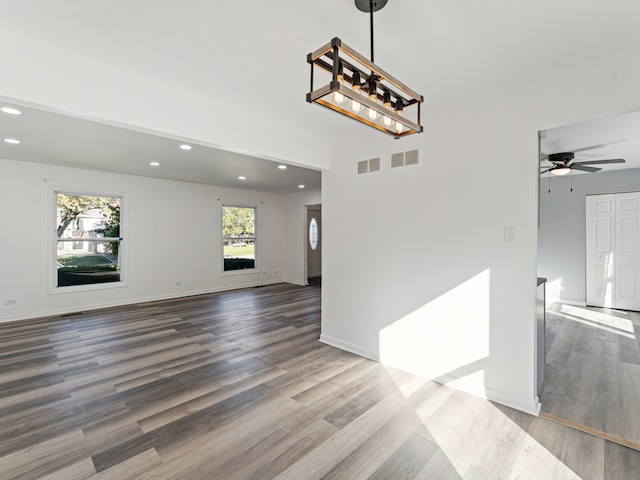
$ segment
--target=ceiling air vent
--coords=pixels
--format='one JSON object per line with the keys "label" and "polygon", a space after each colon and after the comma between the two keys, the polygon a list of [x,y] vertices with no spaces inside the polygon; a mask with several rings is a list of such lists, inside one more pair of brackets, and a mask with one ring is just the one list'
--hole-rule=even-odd
{"label": "ceiling air vent", "polygon": [[379,171],[380,169],[380,158],[378,157],[376,158],[370,159],[368,162],[369,168],[369,172]]}
{"label": "ceiling air vent", "polygon": [[368,173],[368,161],[366,160],[362,160],[364,161],[359,161],[357,165],[357,174],[361,174]]}

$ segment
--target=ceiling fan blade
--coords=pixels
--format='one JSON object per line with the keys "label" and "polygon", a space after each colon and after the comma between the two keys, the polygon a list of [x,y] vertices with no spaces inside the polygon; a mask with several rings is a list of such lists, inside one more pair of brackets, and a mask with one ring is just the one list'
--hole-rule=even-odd
{"label": "ceiling fan blade", "polygon": [[596,160],[584,161],[576,162],[572,163],[572,166],[581,165],[607,164],[622,163],[626,163],[624,159],[605,159],[603,160]]}
{"label": "ceiling fan blade", "polygon": [[572,164],[570,167],[573,169],[581,171],[590,172],[592,173],[595,172],[602,170],[601,168],[585,166]]}
{"label": "ceiling fan blade", "polygon": [[[573,153],[599,149],[608,146],[608,144],[602,144],[598,145],[594,145],[577,149],[573,149],[565,150],[564,151]],[[548,154],[543,153],[545,152],[540,152],[541,158],[547,158],[551,155],[553,155],[558,152],[552,152]]]}
{"label": "ceiling fan blade", "polygon": [[540,172],[540,174],[543,174],[548,172],[554,169],[556,167],[553,167],[549,168]]}

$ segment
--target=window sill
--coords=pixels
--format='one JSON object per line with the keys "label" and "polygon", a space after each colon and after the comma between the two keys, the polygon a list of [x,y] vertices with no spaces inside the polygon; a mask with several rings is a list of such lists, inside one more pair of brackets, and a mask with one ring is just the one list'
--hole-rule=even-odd
{"label": "window sill", "polygon": [[244,269],[230,270],[221,272],[221,277],[231,276],[244,275],[259,275],[260,273],[259,269],[254,268],[252,269]]}
{"label": "window sill", "polygon": [[121,281],[120,282],[100,283],[84,285],[80,285],[57,287],[50,288],[48,293],[51,295],[92,291],[120,288],[128,287],[128,283]]}

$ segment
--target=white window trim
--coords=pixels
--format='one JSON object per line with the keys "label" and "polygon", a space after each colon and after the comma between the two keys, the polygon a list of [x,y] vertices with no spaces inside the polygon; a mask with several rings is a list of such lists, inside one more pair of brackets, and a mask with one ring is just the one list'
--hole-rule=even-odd
{"label": "white window trim", "polygon": [[[219,242],[220,248],[219,252],[220,264],[220,277],[243,275],[260,275],[261,243],[260,223],[260,205],[256,204],[220,200],[219,235]],[[223,227],[223,207],[230,207],[251,208],[255,209],[255,229],[254,268],[248,269],[234,270],[224,271],[224,250]]]}
{"label": "white window trim", "polygon": [[[129,263],[127,243],[123,233],[128,234],[128,194],[124,192],[86,188],[79,189],[75,187],[69,187],[50,185],[48,189],[48,205],[47,226],[49,234],[48,243],[47,268],[48,294],[52,295],[119,288],[128,287],[128,267]],[[80,195],[110,197],[120,197],[122,201],[120,216],[120,236],[121,240],[119,249],[120,265],[120,282],[115,282],[59,287],[57,285],[57,248],[58,240],[56,230],[57,206],[57,193]]]}

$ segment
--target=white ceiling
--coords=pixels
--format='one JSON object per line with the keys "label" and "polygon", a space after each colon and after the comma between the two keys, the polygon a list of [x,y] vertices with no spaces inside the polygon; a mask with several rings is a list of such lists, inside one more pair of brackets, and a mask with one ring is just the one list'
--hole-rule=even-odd
{"label": "white ceiling", "polygon": [[[541,142],[541,153],[545,155],[564,152],[575,152],[575,162],[622,158],[627,163],[619,164],[591,165],[606,171],[618,169],[640,168],[640,111],[626,114],[611,116],[590,121],[545,130]],[[549,161],[543,161],[540,166],[545,169],[553,166]],[[576,174],[585,173],[574,170]]]}
{"label": "white ceiling", "polygon": [[[363,54],[369,56],[369,16],[356,9],[353,0],[302,1],[298,0],[244,1],[184,0],[113,0],[108,2],[65,0],[0,0],[0,28],[215,101],[266,116],[273,120],[327,137],[366,127],[304,101],[309,85],[309,68],[305,56],[336,36]],[[640,45],[640,3],[636,0],[482,0],[389,0],[387,6],[375,14],[375,62],[425,96],[424,123],[427,130],[429,107],[521,84],[570,64],[587,61],[596,56],[605,56]],[[139,174],[219,183],[224,175],[210,172],[212,159],[222,162],[230,153],[202,148],[202,158],[191,157],[188,173],[184,168],[183,155],[164,152],[162,139],[151,139],[112,130],[104,134],[108,141],[100,151],[76,140],[57,138],[58,152],[46,161]],[[166,154],[167,171],[153,173],[136,163],[142,157],[146,161]],[[34,112],[20,120],[26,125],[37,116]],[[223,170],[233,178],[231,159]],[[237,164],[252,158],[234,158]],[[557,148],[567,149],[558,138]],[[82,129],[74,118],[68,122]]]}
{"label": "white ceiling", "polygon": [[[279,169],[280,163],[197,144],[186,139],[172,138],[95,122],[0,101],[0,107],[11,106],[23,112],[19,115],[0,113],[0,138],[19,139],[21,143],[17,145],[0,141],[0,158],[12,160],[40,163],[167,179],[284,194],[300,191],[299,185],[304,185],[304,190],[321,189],[321,172],[288,164],[285,170]],[[191,146],[191,150],[185,151],[179,146],[186,143]],[[149,166],[150,161],[159,162],[159,166]]]}

